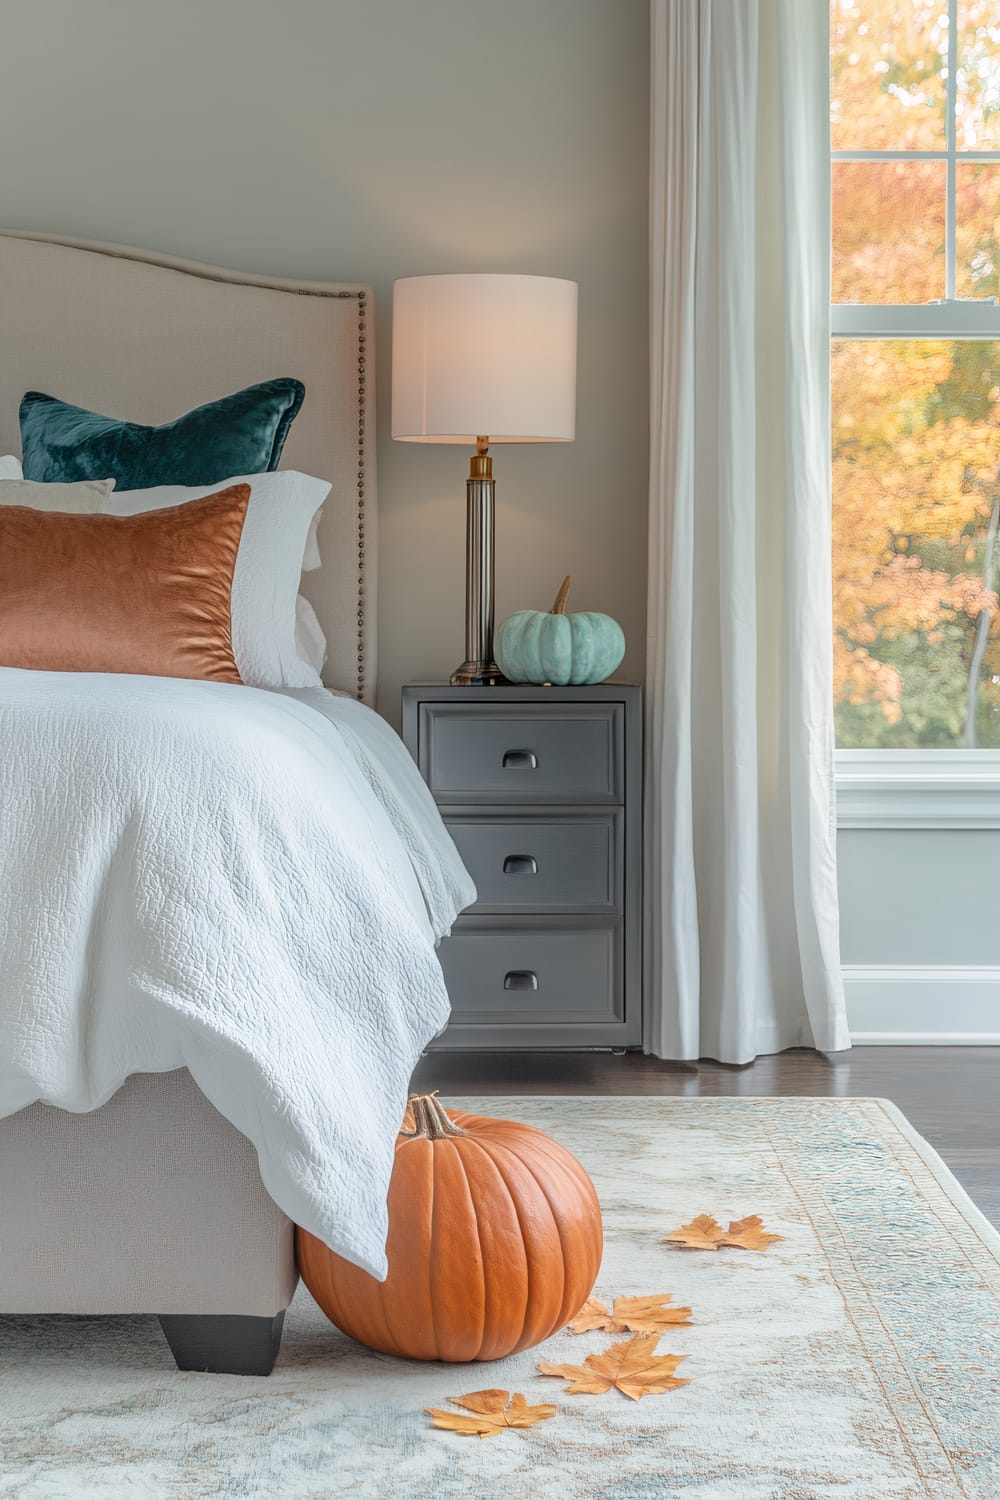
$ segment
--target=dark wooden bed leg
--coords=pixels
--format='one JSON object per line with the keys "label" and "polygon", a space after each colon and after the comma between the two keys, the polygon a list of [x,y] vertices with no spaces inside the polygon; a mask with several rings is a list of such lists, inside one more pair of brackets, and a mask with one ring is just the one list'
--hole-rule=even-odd
{"label": "dark wooden bed leg", "polygon": [[179,1370],[226,1374],[266,1376],[271,1373],[280,1346],[284,1316],[283,1310],[273,1318],[235,1315],[159,1315],[159,1322]]}

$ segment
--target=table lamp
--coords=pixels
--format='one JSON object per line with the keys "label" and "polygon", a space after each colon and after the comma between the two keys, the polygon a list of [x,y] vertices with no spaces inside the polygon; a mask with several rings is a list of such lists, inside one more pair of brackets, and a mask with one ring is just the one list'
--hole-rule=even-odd
{"label": "table lamp", "polygon": [[454,685],[494,685],[504,680],[493,658],[494,596],[494,484],[489,444],[572,441],[575,435],[577,284],[571,281],[540,276],[472,273],[407,277],[394,282],[392,360],[392,437],[398,441],[474,445],[467,485],[466,588],[466,659],[450,678]]}

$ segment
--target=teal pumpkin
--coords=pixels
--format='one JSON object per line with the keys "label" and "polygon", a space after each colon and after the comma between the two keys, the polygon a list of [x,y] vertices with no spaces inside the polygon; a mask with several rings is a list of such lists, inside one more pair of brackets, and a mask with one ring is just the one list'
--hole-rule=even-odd
{"label": "teal pumpkin", "polygon": [[516,683],[586,684],[602,682],[617,668],[624,656],[626,644],[624,634],[618,623],[609,616],[596,612],[566,613],[566,604],[572,580],[566,577],[550,612],[524,610],[513,614],[498,627],[494,643],[497,664],[507,679]]}

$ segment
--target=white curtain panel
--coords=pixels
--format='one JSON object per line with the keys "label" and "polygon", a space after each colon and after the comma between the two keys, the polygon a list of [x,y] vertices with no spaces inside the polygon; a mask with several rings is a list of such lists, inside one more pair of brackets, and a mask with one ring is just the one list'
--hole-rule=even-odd
{"label": "white curtain panel", "polygon": [[651,190],[651,478],[647,769],[646,1050],[664,1058],[711,1057],[734,1064],[798,1044],[836,1051],[849,1046],[839,959],[833,768],[829,372],[829,244],[828,10],[825,0],[653,0]]}

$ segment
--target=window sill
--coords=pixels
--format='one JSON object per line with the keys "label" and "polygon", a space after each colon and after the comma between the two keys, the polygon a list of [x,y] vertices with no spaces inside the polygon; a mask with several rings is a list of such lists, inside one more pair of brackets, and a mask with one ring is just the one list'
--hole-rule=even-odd
{"label": "window sill", "polygon": [[924,750],[899,751],[839,750],[835,756],[838,829],[1000,829],[1000,751]]}

